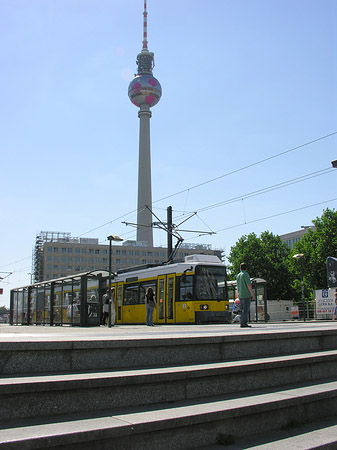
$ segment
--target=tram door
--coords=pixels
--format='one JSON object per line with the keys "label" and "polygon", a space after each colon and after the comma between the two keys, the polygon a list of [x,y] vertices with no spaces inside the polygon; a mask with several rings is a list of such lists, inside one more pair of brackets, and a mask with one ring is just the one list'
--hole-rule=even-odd
{"label": "tram door", "polygon": [[174,323],[174,312],[175,310],[174,305],[175,283],[175,275],[173,274],[171,275],[158,277],[157,304],[157,319],[158,323]]}
{"label": "tram door", "polygon": [[122,308],[123,288],[123,284],[122,282],[118,283],[116,287],[117,287],[116,307],[116,322],[118,323],[122,323],[122,318],[123,320],[122,314],[123,308]]}

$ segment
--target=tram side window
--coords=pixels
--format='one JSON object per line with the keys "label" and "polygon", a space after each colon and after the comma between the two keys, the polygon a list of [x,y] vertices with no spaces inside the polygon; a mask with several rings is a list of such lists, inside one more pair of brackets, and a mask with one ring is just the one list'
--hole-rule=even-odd
{"label": "tram side window", "polygon": [[180,277],[180,287],[179,298],[181,301],[185,301],[192,300],[193,298],[193,276],[189,275],[190,276],[184,276]]}
{"label": "tram side window", "polygon": [[132,305],[139,304],[138,285],[139,284],[135,285],[129,285],[125,286],[124,293],[124,305]]}
{"label": "tram side window", "polygon": [[145,295],[148,288],[151,287],[153,290],[155,297],[156,295],[156,282],[154,281],[149,281],[145,282],[142,282],[140,285],[140,302],[141,304],[145,304]]}

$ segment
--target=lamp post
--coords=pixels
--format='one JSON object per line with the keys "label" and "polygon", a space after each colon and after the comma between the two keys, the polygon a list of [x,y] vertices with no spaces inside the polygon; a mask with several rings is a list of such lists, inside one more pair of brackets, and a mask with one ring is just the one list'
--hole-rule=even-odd
{"label": "lamp post", "polygon": [[306,320],[306,313],[304,295],[304,291],[303,272],[303,264],[302,260],[305,255],[301,253],[299,254],[297,254],[293,255],[293,258],[298,259],[300,260],[301,274],[301,286],[302,294],[302,298],[303,316],[305,322]]}
{"label": "lamp post", "polygon": [[109,240],[109,291],[110,295],[109,304],[108,323],[108,326],[110,329],[111,325],[111,303],[114,299],[111,299],[111,294],[112,264],[112,241],[119,242],[124,241],[122,240],[124,239],[119,236],[115,235],[110,235],[106,238]]}

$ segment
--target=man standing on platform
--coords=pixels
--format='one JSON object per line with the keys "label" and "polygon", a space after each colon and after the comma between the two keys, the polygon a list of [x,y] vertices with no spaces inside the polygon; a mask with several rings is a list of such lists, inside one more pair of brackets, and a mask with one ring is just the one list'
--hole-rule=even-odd
{"label": "man standing on platform", "polygon": [[237,283],[238,297],[240,301],[241,305],[241,310],[242,310],[240,322],[240,327],[252,327],[248,323],[248,318],[250,309],[251,299],[255,300],[255,296],[252,287],[249,274],[246,270],[247,268],[246,263],[240,263],[240,272],[236,278]]}

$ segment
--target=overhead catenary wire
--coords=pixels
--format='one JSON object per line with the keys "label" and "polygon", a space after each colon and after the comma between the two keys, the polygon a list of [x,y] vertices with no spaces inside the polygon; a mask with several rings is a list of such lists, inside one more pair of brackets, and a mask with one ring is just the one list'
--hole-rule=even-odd
{"label": "overhead catenary wire", "polygon": [[290,186],[297,183],[311,179],[316,177],[321,176],[334,171],[334,168],[328,168],[315,172],[292,179],[273,185],[248,193],[229,199],[217,203],[212,205],[206,206],[197,210],[198,213],[206,211],[226,205],[232,203],[236,202],[266,193],[279,189]]}
{"label": "overhead catenary wire", "polygon": [[217,233],[223,231],[225,231],[231,229],[248,224],[254,223],[256,222],[265,220],[277,217],[295,212],[306,209],[316,206],[332,202],[337,200],[337,196],[336,198],[331,199],[305,206],[297,208],[283,212],[260,218],[259,218],[242,223],[235,225],[223,228],[220,229],[215,232]]}
{"label": "overhead catenary wire", "polygon": [[[337,198],[332,198],[334,199],[331,199],[312,204],[286,211],[268,216],[262,217],[248,221],[243,222],[216,230],[215,233],[218,233],[232,229],[234,229],[242,226],[261,221],[270,219],[284,215],[299,211],[324,204],[329,203],[335,201],[337,201]],[[197,234],[199,235],[189,237],[189,238],[185,239],[186,241],[195,239],[200,237],[201,235]]]}
{"label": "overhead catenary wire", "polygon": [[222,175],[218,176],[214,178],[198,184],[177,192],[161,198],[161,199],[156,200],[152,203],[157,203],[164,200],[197,188],[213,182],[225,177],[235,174],[239,172],[258,165],[289,153],[327,138],[331,137],[337,134],[337,131],[329,134],[318,138],[300,145],[281,152],[271,156],[242,167],[226,173]]}
{"label": "overhead catenary wire", "polygon": [[[197,188],[242,171],[284,155],[331,137],[337,134],[337,131],[331,133],[292,148],[286,150],[243,167],[234,170],[206,181],[169,195],[161,198],[152,202],[153,204],[173,197]],[[117,221],[137,212],[137,208],[118,217],[78,235],[79,238],[100,229]],[[247,224],[268,219],[280,215],[287,214],[329,202],[335,200],[335,199],[322,202],[271,216],[266,217],[247,222]],[[246,194],[248,199],[248,196],[260,195],[260,193],[268,192],[268,189],[273,190],[279,188],[275,185],[268,188]],[[29,256],[1,266],[0,267],[6,267],[11,266],[20,262],[32,258]],[[217,204],[211,205],[199,209],[198,212],[202,212],[217,207]],[[244,225],[245,224],[240,224],[215,231],[216,233]],[[230,199],[219,203],[226,204],[227,202],[238,201],[234,199]],[[296,179],[294,180],[288,184],[294,184]],[[280,183],[280,187],[283,187],[283,183]],[[243,196],[239,196],[239,200],[243,198]],[[128,232],[122,235],[131,234]],[[193,239],[191,236],[188,240]],[[316,177],[320,175],[312,175]],[[199,213],[197,216],[200,219]]]}
{"label": "overhead catenary wire", "polygon": [[[243,167],[239,168],[227,173],[206,181],[177,192],[161,198],[152,202],[154,204],[181,194],[197,188],[213,182],[225,177],[235,174],[239,172],[263,163],[273,159],[292,152],[333,136],[337,134],[337,131],[328,134],[320,137],[295,147],[286,150],[266,158],[260,160]],[[79,235],[78,237],[81,237],[115,222],[137,212],[137,209],[129,212],[109,221],[90,230]]]}

